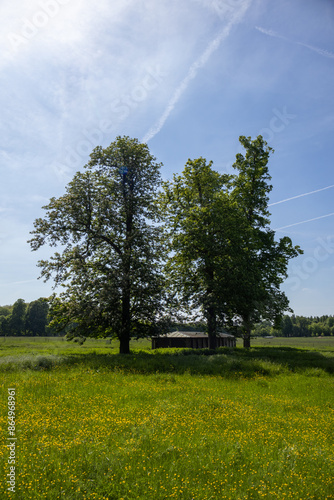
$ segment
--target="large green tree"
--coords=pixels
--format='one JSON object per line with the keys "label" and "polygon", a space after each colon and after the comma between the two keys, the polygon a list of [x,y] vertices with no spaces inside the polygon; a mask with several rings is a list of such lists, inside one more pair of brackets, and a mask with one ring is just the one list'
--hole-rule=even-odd
{"label": "large green tree", "polygon": [[44,218],[37,219],[30,244],[35,251],[45,244],[62,247],[48,260],[40,261],[41,275],[46,279],[53,277],[56,285],[62,285],[64,291],[58,296],[54,295],[51,304],[52,323],[62,329],[67,326],[74,336],[78,333],[85,336],[110,335],[117,336],[120,342],[120,353],[128,353],[130,337],[151,334],[162,317],[163,297],[163,276],[161,270],[162,247],[161,242],[161,230],[158,223],[158,210],[154,200],[160,184],[160,165],[150,153],[147,145],[126,137],[119,137],[105,149],[101,147],[95,148],[84,171],[76,173],[66,190],[66,194],[57,199],[53,197],[47,206]]}
{"label": "large green tree", "polygon": [[171,289],[188,309],[201,311],[206,321],[210,347],[215,347],[218,327],[223,323],[241,322],[245,347],[249,347],[251,330],[254,324],[264,319],[269,319],[277,326],[284,311],[289,310],[288,299],[279,287],[286,277],[289,259],[298,255],[301,251],[286,237],[276,241],[274,232],[270,228],[268,205],[268,195],[272,188],[267,164],[271,150],[261,136],[254,140],[241,136],[240,141],[246,150],[246,155],[238,154],[234,166],[239,174],[232,176],[222,175],[212,169],[212,161],[208,165],[203,158],[188,161],[182,175],[174,176],[173,181],[164,183],[164,192],[161,198],[161,205],[165,215],[169,236],[171,254],[168,260],[167,269]]}
{"label": "large green tree", "polygon": [[269,194],[272,188],[268,165],[269,156],[272,150],[260,135],[254,141],[249,137],[240,136],[239,140],[246,151],[245,155],[240,153],[236,155],[236,161],[233,166],[239,173],[234,177],[233,186],[230,196],[238,205],[243,212],[243,223],[244,243],[242,249],[235,257],[230,274],[232,292],[231,297],[234,311],[242,320],[244,347],[250,347],[251,330],[254,324],[262,319],[270,319],[275,326],[279,326],[283,313],[289,309],[289,300],[279,288],[286,278],[289,259],[297,256],[302,252],[298,246],[293,246],[291,239],[285,236],[276,241],[274,232],[270,227],[270,214],[268,210]]}
{"label": "large green tree", "polygon": [[197,311],[206,321],[210,348],[215,348],[217,331],[223,320],[229,306],[225,277],[229,267],[231,258],[236,250],[235,245],[241,243],[240,222],[240,212],[236,203],[232,201],[228,194],[230,176],[222,175],[212,169],[212,163],[207,164],[204,158],[188,161],[181,175],[175,175],[172,181],[164,183],[164,190],[160,197],[161,207],[165,217],[165,222],[170,244],[170,256],[165,270],[169,280],[169,287],[173,295],[177,297],[180,303],[191,316]]}

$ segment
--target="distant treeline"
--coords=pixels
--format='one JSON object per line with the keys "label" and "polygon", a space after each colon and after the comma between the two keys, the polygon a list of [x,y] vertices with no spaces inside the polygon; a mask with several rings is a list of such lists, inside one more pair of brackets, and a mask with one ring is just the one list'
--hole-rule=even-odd
{"label": "distant treeline", "polygon": [[49,316],[48,318],[49,306],[47,300],[48,299],[40,298],[27,304],[23,299],[18,299],[13,305],[7,306],[0,306],[0,336],[51,336],[58,335],[48,326],[49,322]]}
{"label": "distant treeline", "polygon": [[293,315],[291,316],[285,315],[282,320],[280,329],[274,329],[269,321],[265,321],[256,325],[252,333],[256,336],[266,336],[270,335],[286,337],[307,337],[330,336],[334,336],[334,316],[330,315],[312,317],[297,316]]}
{"label": "distant treeline", "polygon": [[[44,298],[40,298],[27,304],[23,299],[19,299],[12,305],[4,306],[0,306],[0,336],[53,336],[64,335],[66,331],[58,333],[48,325],[50,321],[48,300]],[[266,321],[256,324],[252,332],[253,336],[258,336],[305,337],[334,336],[334,316],[330,315],[326,315],[318,317],[291,316],[285,315],[282,320],[280,329],[275,329],[270,321]],[[171,324],[171,330],[205,331],[205,322],[197,322],[186,324]],[[238,328],[231,328],[229,332],[238,335]]]}

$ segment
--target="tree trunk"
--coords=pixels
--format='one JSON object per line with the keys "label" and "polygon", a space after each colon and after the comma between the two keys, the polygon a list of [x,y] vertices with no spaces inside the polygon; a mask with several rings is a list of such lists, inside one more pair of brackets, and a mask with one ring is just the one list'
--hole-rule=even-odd
{"label": "tree trunk", "polygon": [[246,328],[246,330],[243,336],[243,347],[248,349],[249,348],[251,347],[251,329],[248,325]]}
{"label": "tree trunk", "polygon": [[122,321],[120,341],[120,354],[130,354],[131,322],[131,309],[130,305],[131,301],[131,280],[130,275],[131,271],[132,245],[131,238],[132,240],[133,218],[133,212],[130,207],[131,205],[132,191],[130,185],[130,193],[129,200],[125,187],[125,176],[123,176],[123,187],[124,203],[127,211],[126,222],[126,238],[123,259],[124,266],[123,271],[122,309]]}
{"label": "tree trunk", "polygon": [[217,345],[216,334],[217,325],[216,324],[216,319],[215,308],[212,306],[210,306],[207,311],[207,315],[208,335],[208,341],[209,339],[208,345],[209,349],[216,349]]}
{"label": "tree trunk", "polygon": [[248,349],[249,347],[250,349],[250,335],[247,334],[243,336],[243,347]]}
{"label": "tree trunk", "polygon": [[120,338],[119,337],[120,343],[120,354],[130,354],[130,330],[131,326],[130,315],[130,293],[127,289],[123,295],[122,308],[122,322]]}
{"label": "tree trunk", "polygon": [[123,316],[122,321],[121,333],[119,339],[119,353],[122,354],[129,354],[130,352],[130,308],[125,307],[125,304],[123,304],[123,308],[122,315]]}
{"label": "tree trunk", "polygon": [[130,352],[130,337],[125,334],[123,331],[120,340],[120,348],[119,353],[122,354],[129,354]]}
{"label": "tree trunk", "polygon": [[209,346],[208,344],[209,349],[211,349],[215,350],[217,346],[217,342],[216,335],[210,336],[209,334]]}
{"label": "tree trunk", "polygon": [[208,345],[209,349],[216,349],[217,345],[217,337],[216,339],[217,331],[217,325],[216,310],[214,294],[213,290],[214,276],[214,271],[212,266],[210,262],[206,262],[206,269],[205,267],[207,284],[208,284],[206,294],[206,308],[205,306],[208,331]]}

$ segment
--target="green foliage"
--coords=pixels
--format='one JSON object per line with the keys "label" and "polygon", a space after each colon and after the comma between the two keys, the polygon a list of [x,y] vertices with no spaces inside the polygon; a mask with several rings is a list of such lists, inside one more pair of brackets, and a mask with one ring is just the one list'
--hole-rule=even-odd
{"label": "green foliage", "polygon": [[279,289],[287,274],[288,261],[302,252],[298,246],[294,247],[288,236],[276,241],[274,232],[270,228],[268,205],[268,195],[272,188],[267,164],[271,150],[261,136],[254,140],[241,136],[240,142],[246,150],[245,156],[238,153],[234,167],[239,173],[233,176],[222,175],[212,169],[212,163],[207,164],[205,159],[189,160],[181,176],[174,175],[173,181],[164,183],[164,191],[160,197],[160,204],[165,218],[171,253],[166,267],[170,288],[186,311],[196,311],[205,318],[211,347],[215,347],[215,339],[218,327],[225,323],[232,324],[236,318],[241,319],[246,348],[250,346],[250,333],[254,324],[265,318],[278,325],[284,311],[289,310],[287,296]]}
{"label": "green foliage", "polygon": [[0,333],[2,336],[7,335],[10,333],[9,326],[9,321],[10,317],[8,316],[0,316]]}
{"label": "green foliage", "polygon": [[285,315],[282,319],[281,325],[281,329],[282,335],[288,337],[292,336],[293,332],[293,325],[290,316]]}
{"label": "green foliage", "polygon": [[130,338],[149,336],[168,330],[174,311],[178,311],[177,320],[204,321],[211,348],[215,348],[218,328],[240,321],[246,347],[250,347],[250,332],[254,325],[264,319],[270,320],[276,328],[285,311],[289,311],[288,299],[279,287],[287,276],[288,261],[303,252],[286,236],[277,241],[270,227],[268,196],[272,188],[267,164],[272,150],[260,135],[255,140],[241,136],[240,141],[246,152],[236,155],[236,176],[218,174],[203,157],[188,161],[181,175],[174,175],[173,180],[165,183],[160,194],[160,167],[146,145],[128,137],[118,137],[108,148],[96,147],[84,172],[77,172],[62,197],[50,199],[44,218],[37,219],[30,244],[35,251],[45,244],[62,249],[48,260],[38,262],[45,280],[53,278],[56,286],[61,285],[63,292],[51,298],[51,327],[66,334],[68,338],[85,337],[118,337],[121,353],[128,353]]}
{"label": "green foliage", "polygon": [[[5,336],[19,336],[23,335],[34,336],[44,336],[51,331],[47,329],[49,321],[48,315],[49,307],[47,299],[43,298],[40,298],[30,303],[26,303],[23,299],[19,299],[11,306],[5,306],[0,308],[0,335]],[[3,314],[1,314],[2,309]]]}
{"label": "green foliage", "polygon": [[58,297],[54,296],[51,301],[52,325],[60,330],[67,328],[67,335],[102,336],[111,335],[119,337],[121,352],[128,353],[130,336],[147,334],[159,324],[164,306],[163,287],[163,278],[160,261],[163,254],[157,208],[153,201],[160,182],[160,165],[150,153],[147,146],[127,137],[118,137],[108,148],[96,147],[92,153],[90,161],[83,172],[76,173],[66,190],[66,194],[57,199],[53,198],[45,208],[45,217],[35,221],[35,229],[30,244],[34,251],[47,243],[51,246],[59,246],[63,249],[47,261],[40,261],[41,275],[47,280],[53,277],[56,286],[61,284],[64,290]]}
{"label": "green foliage", "polygon": [[218,324],[223,320],[222,316],[226,311],[226,295],[224,298],[222,291],[225,287],[224,277],[227,273],[232,254],[236,249],[236,240],[240,240],[239,234],[240,224],[237,204],[232,202],[227,192],[230,180],[229,176],[220,174],[211,169],[212,163],[207,164],[205,159],[201,158],[195,160],[189,160],[181,176],[174,175],[173,181],[164,183],[164,191],[160,197],[160,204],[165,220],[171,254],[166,267],[166,274],[169,279],[169,286],[172,294],[177,297],[184,309],[201,312],[206,320],[210,343],[211,347],[215,347],[215,340]]}
{"label": "green foliage", "polygon": [[291,316],[284,316],[281,326],[281,332],[282,336],[307,337],[330,336],[334,336],[334,316],[325,315],[321,317],[309,317],[297,316],[293,315]]}
{"label": "green foliage", "polygon": [[293,246],[290,238],[284,237],[277,241],[275,239],[275,233],[270,228],[270,223],[268,207],[269,195],[272,188],[268,167],[269,154],[273,151],[259,135],[253,142],[250,137],[240,136],[240,142],[246,150],[245,156],[239,153],[233,166],[239,173],[234,179],[231,195],[244,212],[246,224],[244,251],[239,253],[237,263],[233,268],[231,277],[238,286],[233,296],[235,301],[234,305],[236,314],[242,318],[244,333],[245,347],[250,347],[250,335],[253,325],[262,319],[268,319],[274,322],[275,326],[279,325],[283,313],[289,309],[289,301],[285,294],[279,289],[287,275],[288,260],[297,256],[302,252],[298,246]]}
{"label": "green foliage", "polygon": [[252,329],[252,335],[258,337],[271,336],[276,334],[276,330],[273,327],[272,323],[268,319],[263,321],[255,324]]}
{"label": "green foliage", "polygon": [[269,193],[272,190],[271,179],[267,165],[269,160],[270,153],[274,151],[271,147],[268,147],[266,143],[260,135],[253,142],[250,137],[240,136],[239,141],[246,151],[245,156],[240,153],[236,155],[236,162],[232,165],[238,172],[238,176],[233,179],[233,197],[242,208],[243,212],[249,223],[254,228],[266,228],[270,220],[270,214],[268,210]]}
{"label": "green foliage", "polygon": [[30,303],[27,308],[25,319],[25,323],[26,329],[28,334],[42,336],[46,335],[46,328],[48,324],[48,315],[49,307],[48,303],[46,299],[41,298],[37,300]]}
{"label": "green foliage", "polygon": [[12,310],[12,306],[0,306],[0,316],[5,316],[5,317],[10,315]]}
{"label": "green foliage", "polygon": [[18,299],[14,304],[8,323],[9,331],[12,335],[24,335],[26,330],[25,325],[25,321],[26,309],[27,305],[23,299]]}
{"label": "green foliage", "polygon": [[314,317],[294,316],[284,315],[280,324],[275,329],[270,321],[266,320],[254,325],[252,333],[255,336],[273,335],[277,337],[325,337],[334,336],[334,316],[325,315],[321,317]]}

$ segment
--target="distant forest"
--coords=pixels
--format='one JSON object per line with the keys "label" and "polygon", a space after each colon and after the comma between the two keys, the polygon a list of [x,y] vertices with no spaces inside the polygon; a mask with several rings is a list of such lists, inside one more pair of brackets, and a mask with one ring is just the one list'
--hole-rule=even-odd
{"label": "distant forest", "polygon": [[271,335],[285,337],[309,337],[330,336],[334,336],[334,316],[330,315],[317,316],[313,317],[295,316],[283,315],[280,329],[274,329],[270,322],[266,321],[256,324],[252,334],[261,337]]}
{"label": "distant forest", "polygon": [[[44,298],[40,298],[27,304],[23,299],[19,299],[12,305],[0,306],[0,336],[59,336],[64,335],[66,331],[58,333],[48,325],[50,321],[48,300]],[[280,329],[274,328],[270,321],[266,320],[260,323],[256,324],[252,332],[252,336],[262,337],[269,336],[292,337],[305,337],[334,336],[334,316],[330,315],[311,317],[285,315],[282,320]],[[205,324],[187,325],[176,324],[170,329],[195,329],[202,330]],[[238,336],[238,331],[234,328],[230,331]]]}
{"label": "distant forest", "polygon": [[49,310],[47,299],[41,298],[27,304],[23,299],[18,299],[13,305],[7,306],[0,306],[0,336],[50,336],[57,335],[53,330],[49,328],[49,318],[48,314]]}

